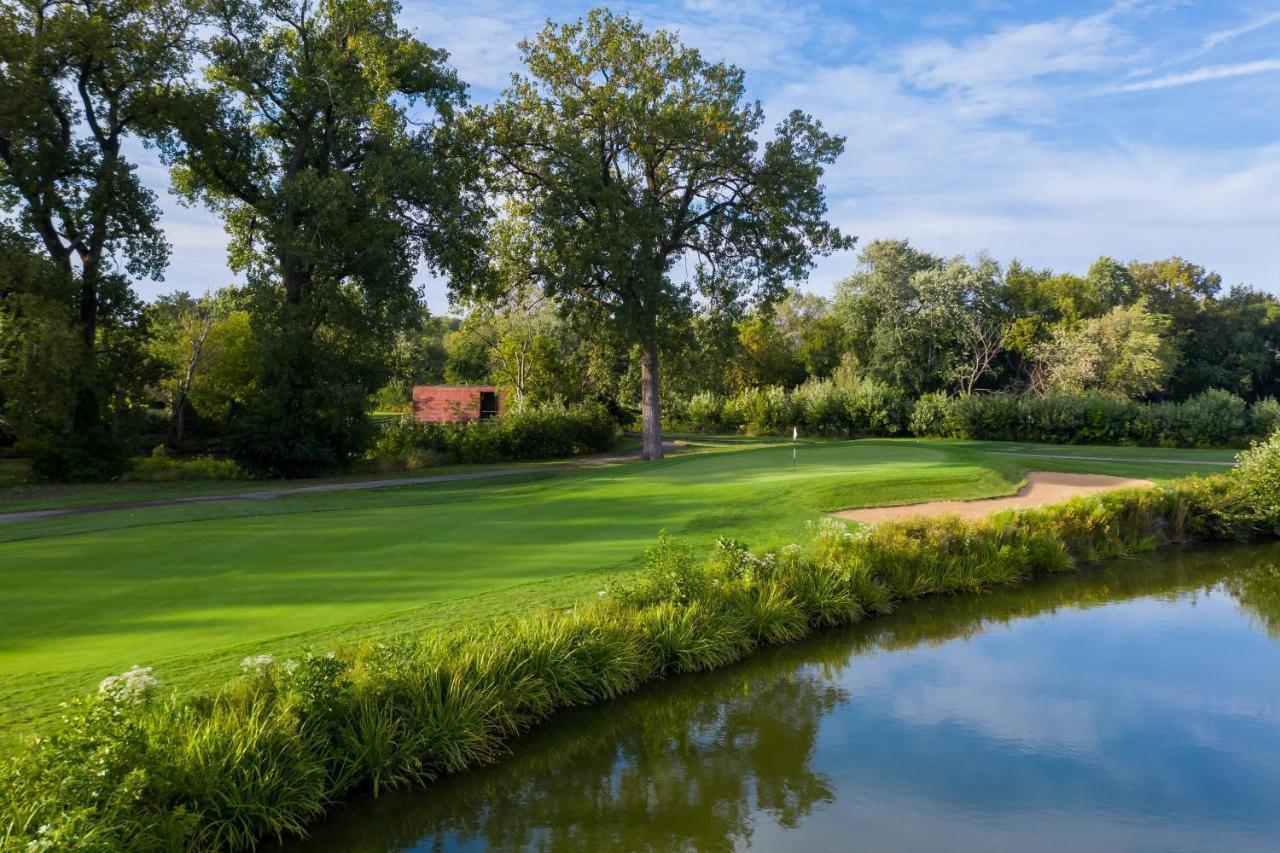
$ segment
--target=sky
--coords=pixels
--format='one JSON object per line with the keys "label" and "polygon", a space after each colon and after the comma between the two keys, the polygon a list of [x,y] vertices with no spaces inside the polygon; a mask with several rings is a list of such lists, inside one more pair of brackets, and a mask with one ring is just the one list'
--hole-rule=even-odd
{"label": "sky", "polygon": [[[1032,266],[1083,272],[1096,257],[1152,259],[1179,255],[1221,273],[1227,285],[1243,283],[1280,294],[1280,0],[1058,0],[845,0],[841,2],[784,2],[780,0],[688,0],[613,4],[651,27],[675,30],[709,59],[729,61],[745,70],[749,96],[761,102],[771,125],[797,107],[847,139],[845,153],[825,177],[831,220],[860,241],[896,237],[943,256],[988,253],[1004,263],[1015,257]],[[575,20],[593,4],[531,0],[403,1],[402,24],[432,46],[446,49],[477,103],[494,99],[521,64],[517,43],[550,20]],[[142,151],[139,172],[160,197],[173,253],[165,280],[137,286],[144,298],[177,289],[198,293],[236,280],[225,264],[225,236],[217,219],[202,208],[184,208],[169,194],[167,173],[152,152]],[[856,265],[856,251],[821,259],[804,288],[824,295]],[[446,283],[420,277],[432,313],[448,312]]]}

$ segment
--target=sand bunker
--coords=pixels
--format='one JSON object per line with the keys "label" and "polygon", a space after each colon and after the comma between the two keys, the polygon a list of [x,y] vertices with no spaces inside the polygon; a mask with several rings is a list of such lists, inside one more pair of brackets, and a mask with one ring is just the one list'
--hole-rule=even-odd
{"label": "sand bunker", "polygon": [[1004,510],[1037,507],[1064,501],[1075,496],[1092,494],[1124,488],[1148,488],[1154,485],[1151,481],[1103,475],[1044,472],[1031,472],[1026,476],[1027,484],[1012,496],[964,501],[939,501],[897,506],[843,510],[831,513],[838,518],[868,523],[874,523],[923,516],[957,515],[971,518],[982,517]]}

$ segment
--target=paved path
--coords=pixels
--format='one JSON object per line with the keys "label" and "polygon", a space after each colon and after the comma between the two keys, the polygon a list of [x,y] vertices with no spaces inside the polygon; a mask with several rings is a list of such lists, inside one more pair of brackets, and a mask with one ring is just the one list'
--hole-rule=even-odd
{"label": "paved path", "polygon": [[[288,496],[362,490],[510,477],[550,471],[596,467],[640,458],[640,450],[603,456],[591,456],[542,467],[526,466],[513,468],[426,476],[320,484],[311,486],[249,491],[237,493],[133,502],[122,502],[63,508],[0,513],[0,524],[66,516],[125,510],[145,509],[220,502],[270,500]],[[664,443],[664,451],[679,451],[683,445],[679,442]]]}
{"label": "paved path", "polygon": [[1237,463],[1233,461],[1208,461],[1186,460],[1151,457],[1124,457],[1073,455],[1011,451],[982,450],[982,452],[1004,455],[1026,456],[1038,458],[1109,462],[1128,462],[1151,463],[1185,465],[1200,465],[1234,467]]}

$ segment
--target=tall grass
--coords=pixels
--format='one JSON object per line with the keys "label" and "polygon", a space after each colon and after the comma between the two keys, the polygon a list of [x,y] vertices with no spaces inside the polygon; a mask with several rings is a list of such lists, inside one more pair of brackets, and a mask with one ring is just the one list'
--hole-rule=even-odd
{"label": "tall grass", "polygon": [[511,739],[562,709],[607,700],[655,679],[724,666],[765,645],[791,642],[814,631],[885,613],[904,600],[930,595],[977,592],[1174,542],[1274,535],[1280,530],[1279,438],[1253,452],[1237,472],[1211,480],[1190,479],[1158,489],[1116,492],[977,522],[951,518],[911,521],[853,530],[831,519],[814,527],[808,543],[758,555],[736,540],[721,540],[706,559],[665,536],[647,553],[646,568],[582,607],[463,630],[432,633],[284,661],[266,655],[245,659],[242,675],[213,693],[194,697],[160,696],[149,670],[138,669],[104,682],[104,690],[66,704],[62,725],[7,762],[0,774],[0,848],[7,850],[110,850],[237,849],[302,832],[331,802],[356,788],[381,790],[423,783],[498,759]]}

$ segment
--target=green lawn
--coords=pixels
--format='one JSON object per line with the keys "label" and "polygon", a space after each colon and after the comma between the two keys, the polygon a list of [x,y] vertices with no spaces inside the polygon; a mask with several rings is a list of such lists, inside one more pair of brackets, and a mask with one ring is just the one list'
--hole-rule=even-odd
{"label": "green lawn", "polygon": [[[633,567],[661,529],[706,547],[719,535],[735,536],[761,548],[803,538],[806,524],[837,508],[1005,494],[1015,491],[1027,469],[1076,470],[1169,478],[1224,469],[1176,464],[1056,460],[990,453],[1004,445],[906,440],[855,441],[802,443],[794,467],[791,447],[727,445],[721,450],[586,470],[543,469],[517,478],[142,510],[124,510],[0,526],[0,596],[6,615],[0,622],[0,721],[20,725],[49,713],[68,693],[93,687],[101,677],[134,664],[152,665],[166,683],[187,686],[230,674],[246,654],[292,652],[304,647],[569,603],[602,587],[608,575]],[[1160,451],[1173,461],[1231,458],[1217,452]],[[1071,448],[1095,456],[1098,448]]]}

